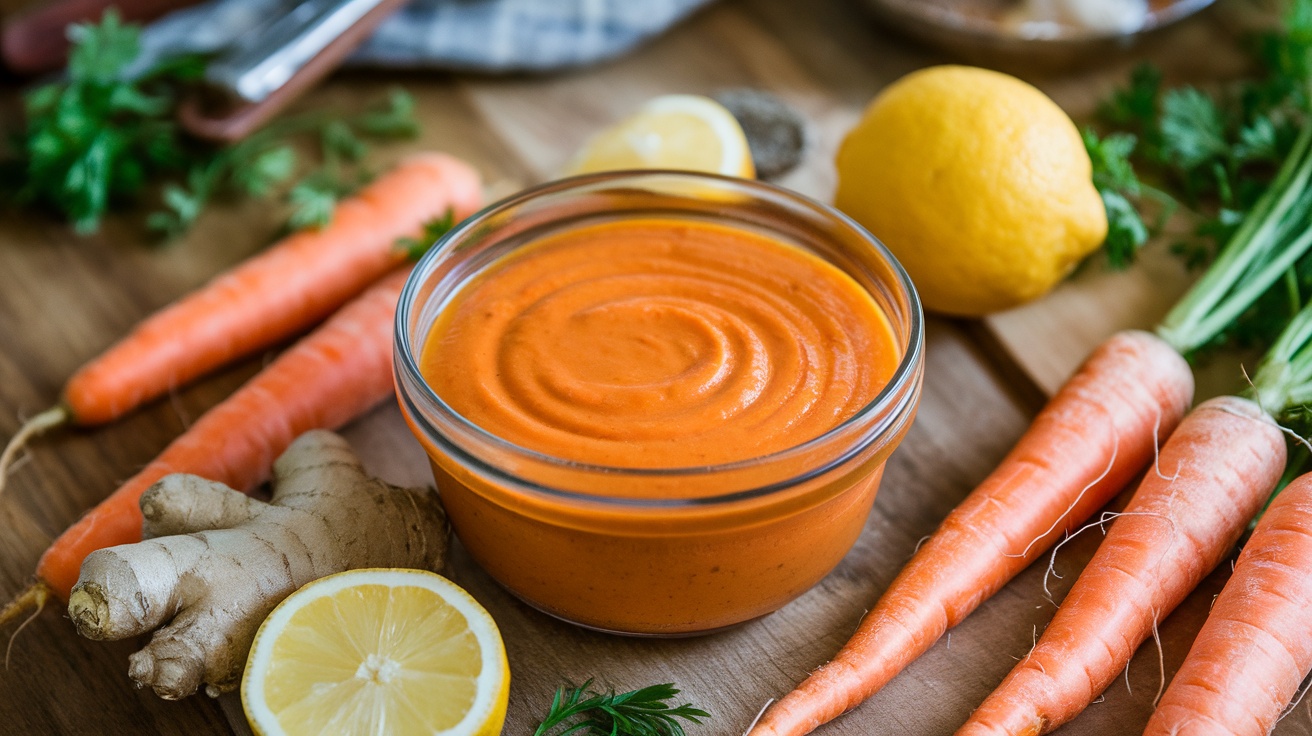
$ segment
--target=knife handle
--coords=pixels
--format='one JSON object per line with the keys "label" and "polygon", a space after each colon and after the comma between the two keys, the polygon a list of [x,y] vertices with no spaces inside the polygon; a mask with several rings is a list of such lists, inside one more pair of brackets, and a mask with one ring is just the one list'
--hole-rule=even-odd
{"label": "knife handle", "polygon": [[199,138],[221,142],[232,142],[243,138],[256,130],[298,97],[333,71],[354,49],[358,47],[387,16],[401,7],[407,0],[382,0],[307,61],[284,83],[256,102],[245,101],[231,89],[201,89],[188,96],[179,107],[178,119],[184,129]]}

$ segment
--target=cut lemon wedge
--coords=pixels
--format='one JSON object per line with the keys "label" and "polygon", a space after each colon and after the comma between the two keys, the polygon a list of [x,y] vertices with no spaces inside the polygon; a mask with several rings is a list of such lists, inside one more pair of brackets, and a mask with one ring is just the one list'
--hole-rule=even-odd
{"label": "cut lemon wedge", "polygon": [[508,699],[509,670],[502,640],[493,619],[468,593],[441,576],[419,570],[363,569],[328,576],[304,586],[277,606],[258,631],[248,659],[241,690],[244,709],[254,731],[262,736],[314,734],[356,734],[490,736],[501,733]]}
{"label": "cut lemon wedge", "polygon": [[601,132],[588,141],[567,169],[567,174],[575,174],[627,169],[671,169],[707,172],[749,178],[755,175],[748,144],[740,125],[727,109],[709,98],[692,95],[670,95],[652,99],[633,116]]}

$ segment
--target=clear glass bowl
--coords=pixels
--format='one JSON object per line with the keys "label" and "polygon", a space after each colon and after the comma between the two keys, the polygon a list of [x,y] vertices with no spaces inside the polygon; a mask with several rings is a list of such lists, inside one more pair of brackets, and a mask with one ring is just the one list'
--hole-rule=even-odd
{"label": "clear glass bowl", "polygon": [[[778,187],[753,181],[682,172],[644,171],[582,176],[550,183],[495,204],[457,226],[417,264],[401,296],[396,322],[395,367],[399,403],[412,430],[427,451],[452,527],[473,558],[509,591],[547,614],[593,629],[635,635],[676,636],[714,631],[768,614],[805,592],[836,566],[864,528],[886,460],[910,426],[920,397],[924,344],[921,306],[907,275],[881,243],[840,212]],[[427,385],[418,365],[436,316],[469,278],[516,248],[563,229],[622,218],[654,216],[707,221],[764,233],[807,250],[841,268],[872,295],[892,324],[901,358],[892,378],[875,399],[841,424],[814,439],[771,455],[710,467],[639,469],[594,466],[545,455],[501,440],[459,415]],[[598,495],[599,486],[616,492]]]}

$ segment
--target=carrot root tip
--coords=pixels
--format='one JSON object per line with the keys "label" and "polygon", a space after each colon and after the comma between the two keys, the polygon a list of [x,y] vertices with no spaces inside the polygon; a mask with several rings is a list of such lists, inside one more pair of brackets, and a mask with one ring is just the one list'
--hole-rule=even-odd
{"label": "carrot root tip", "polygon": [[25,422],[11,439],[0,456],[0,494],[2,494],[10,471],[19,455],[29,440],[49,430],[63,425],[69,422],[72,416],[68,409],[61,405],[57,405],[34,416]]}
{"label": "carrot root tip", "polygon": [[26,626],[40,614],[49,600],[52,593],[51,588],[43,581],[38,580],[20,593],[0,611],[0,627],[3,627],[24,613],[30,611],[30,613],[10,636],[4,658],[4,668],[8,669],[14,641]]}

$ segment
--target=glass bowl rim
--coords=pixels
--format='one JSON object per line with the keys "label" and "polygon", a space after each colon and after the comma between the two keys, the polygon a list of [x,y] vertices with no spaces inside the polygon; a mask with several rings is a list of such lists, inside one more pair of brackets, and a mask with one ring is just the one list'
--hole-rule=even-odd
{"label": "glass bowl rim", "polygon": [[[871,417],[904,409],[909,400],[901,397],[909,389],[918,395],[916,383],[923,369],[924,339],[924,316],[918,293],[903,266],[878,238],[841,211],[792,190],[765,182],[716,174],[668,169],[631,169],[570,176],[533,186],[490,204],[457,224],[435,242],[413,267],[400,294],[394,322],[394,354],[398,397],[411,420],[429,435],[441,441],[444,450],[466,463],[509,482],[570,499],[633,506],[671,506],[702,505],[757,497],[793,485],[838,466],[868,443],[860,443],[820,466],[781,482],[720,495],[694,498],[662,499],[610,496],[553,488],[518,476],[472,455],[433,427],[409,395],[401,374],[420,389],[423,399],[479,440],[510,454],[565,471],[641,477],[683,477],[725,473],[790,459],[819,447]],[[497,213],[544,195],[562,194],[602,183],[673,177],[741,188],[782,198],[836,220],[864,241],[890,271],[893,278],[885,281],[904,294],[909,308],[906,320],[907,346],[891,378],[878,394],[844,421],[808,441],[764,455],[714,465],[649,468],[600,465],[565,459],[518,445],[492,433],[463,416],[438,396],[422,375],[413,353],[409,324],[419,293],[434,263],[455,242]]]}

